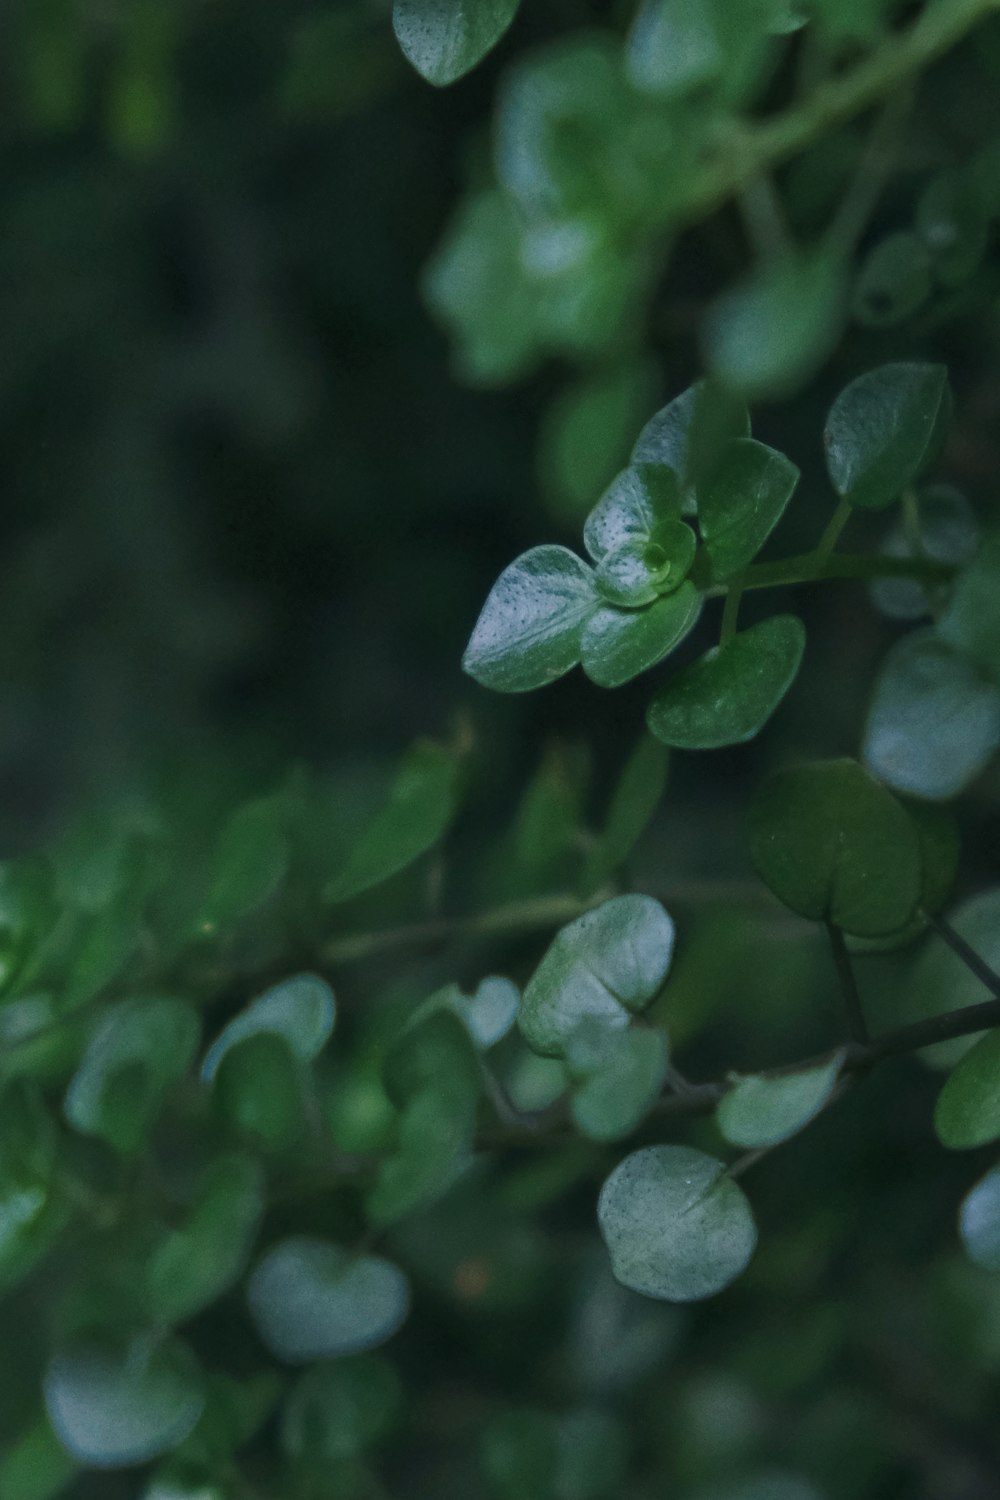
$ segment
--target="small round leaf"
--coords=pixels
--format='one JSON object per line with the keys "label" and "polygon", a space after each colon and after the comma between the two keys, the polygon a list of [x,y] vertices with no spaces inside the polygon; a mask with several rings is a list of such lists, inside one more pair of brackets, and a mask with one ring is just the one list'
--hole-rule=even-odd
{"label": "small round leaf", "polygon": [[296,1058],[305,1063],[312,1061],[323,1048],[333,1029],[336,1011],[334,994],[327,982],[316,975],[305,973],[281,982],[263,993],[229,1022],[206,1053],[201,1072],[204,1081],[211,1083],[227,1051],[251,1037],[270,1035],[281,1037]]}
{"label": "small round leaf", "polygon": [[947,373],[943,366],[899,363],[880,366],[855,379],[840,393],[829,412],[824,437],[828,471],[835,491],[855,507],[878,510],[894,501],[919,473],[931,448],[947,399]]}
{"label": "small round leaf", "polygon": [[518,1025],[532,1049],[550,1056],[562,1056],[570,1036],[582,1020],[593,1017],[615,1027],[627,1026],[630,1012],[642,1010],[653,998],[669,971],[674,941],[674,924],[661,905],[646,895],[623,895],[610,900],[563,928],[553,941],[525,989]]}
{"label": "small round leaf", "polygon": [[853,761],[845,759],[797,766],[775,773],[761,785],[752,803],[749,820],[750,852],[759,875],[790,910],[813,920],[827,920],[855,936],[879,936],[900,929],[913,915],[921,895],[923,873],[919,842],[912,820],[890,792]]}
{"label": "small round leaf", "polygon": [[756,1247],[757,1233],[749,1203],[739,1186],[728,1176],[723,1162],[687,1146],[649,1146],[626,1157],[603,1184],[598,1209],[600,1228],[610,1254],[613,1272],[622,1284],[647,1296],[677,1302],[698,1300],[719,1292],[745,1269]]}
{"label": "small round leaf", "polygon": [[766,620],[745,630],[683,670],[657,693],[646,712],[649,730],[666,745],[688,749],[709,749],[745,742],[756,735],[778,707],[797,675],[805,645],[805,629],[796,617],[787,615]]}

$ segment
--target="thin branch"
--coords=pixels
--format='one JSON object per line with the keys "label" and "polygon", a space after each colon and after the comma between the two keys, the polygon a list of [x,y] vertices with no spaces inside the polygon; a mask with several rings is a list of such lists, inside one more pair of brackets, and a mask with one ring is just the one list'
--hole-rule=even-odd
{"label": "thin branch", "polygon": [[[747,569],[741,582],[745,591],[840,579],[871,580],[882,578],[907,578],[931,584],[947,582],[954,576],[955,567],[924,558],[899,558],[886,556],[842,553],[823,558],[815,551],[772,562],[756,564]],[[706,591],[706,597],[720,597],[728,592],[729,585],[719,585]]]}
{"label": "thin branch", "polygon": [[1000,9],[1000,0],[949,0],[927,5],[918,19],[908,30],[892,32],[861,62],[818,87],[805,101],[756,126],[743,129],[729,141],[720,142],[717,161],[697,183],[682,208],[682,218],[689,223],[717,209],[743,187],[809,147],[817,139],[884,99],[958,44],[971,31]]}
{"label": "thin branch", "polygon": [[1000,999],[1000,977],[942,916],[924,912],[924,917],[930,927],[952,950],[966,966],[986,987],[993,995]]}
{"label": "thin branch", "polygon": [[831,922],[827,922],[826,926],[834,962],[844,1002],[849,1034],[853,1043],[868,1044],[870,1037],[857,984],[843,932],[840,928]]}

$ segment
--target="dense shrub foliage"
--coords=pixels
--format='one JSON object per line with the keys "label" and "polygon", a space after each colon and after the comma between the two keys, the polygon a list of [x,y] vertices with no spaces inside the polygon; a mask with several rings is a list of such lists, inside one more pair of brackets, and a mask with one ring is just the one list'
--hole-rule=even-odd
{"label": "dense shrub foliage", "polygon": [[5,12],[2,459],[6,484],[0,930],[0,1500],[466,1500],[989,1500],[1000,1464],[993,1418],[1000,1379],[1000,552],[996,492],[1000,398],[1000,18],[996,0],[427,0],[95,6],[28,0]]}

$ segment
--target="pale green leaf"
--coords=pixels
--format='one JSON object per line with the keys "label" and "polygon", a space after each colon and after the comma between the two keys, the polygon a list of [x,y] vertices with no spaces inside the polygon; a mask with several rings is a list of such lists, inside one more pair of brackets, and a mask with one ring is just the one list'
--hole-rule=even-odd
{"label": "pale green leaf", "polygon": [[592,569],[566,548],[550,545],[533,548],[502,572],[486,601],[463,658],[463,669],[482,685],[503,692],[522,692],[543,686],[568,672],[580,659],[582,627],[599,605]]}
{"label": "pale green leaf", "polygon": [[442,86],[452,83],[470,71],[499,41],[515,17],[520,0],[393,0],[393,26],[402,51],[416,70],[433,85]]}
{"label": "pale green leaf", "polygon": [[976,1264],[991,1272],[1000,1272],[1000,1168],[994,1167],[968,1193],[962,1203],[959,1215],[959,1231],[968,1256]]}
{"label": "pale green leaf", "polygon": [[653,998],[669,971],[674,941],[674,925],[660,904],[646,895],[617,896],[563,928],[553,941],[525,988],[518,1026],[533,1050],[552,1056],[562,1055],[573,1031],[584,1018],[594,1017],[614,1027],[627,1026],[630,1012],[641,1011]]}
{"label": "pale green leaf", "polygon": [[876,682],[864,735],[862,760],[878,777],[898,791],[922,798],[945,799],[957,795],[985,768],[1000,744],[1000,694],[995,683],[975,663],[952,648],[930,629],[904,637],[889,651]]}
{"label": "pale green leaf", "polygon": [[335,997],[329,985],[317,975],[304,973],[282,981],[257,997],[229,1022],[208,1050],[202,1064],[201,1075],[204,1081],[211,1082],[227,1052],[239,1043],[253,1036],[272,1035],[281,1037],[294,1055],[303,1062],[311,1062],[323,1048],[334,1027],[336,1015]]}
{"label": "pale green leaf", "polygon": [[747,1198],[727,1173],[724,1163],[695,1149],[661,1144],[637,1151],[623,1159],[604,1183],[598,1205],[599,1222],[616,1278],[626,1287],[651,1297],[678,1302],[698,1300],[719,1292],[744,1270],[756,1248],[757,1232]]}
{"label": "pale green leaf", "polygon": [[113,1468],[141,1464],[178,1445],[195,1426],[204,1405],[204,1381],[196,1359],[187,1346],[175,1340],[163,1344],[146,1335],[123,1347],[91,1340],[74,1343],[57,1352],[44,1375],[44,1397],[49,1418],[61,1443],[77,1461],[95,1468]]}
{"label": "pale green leaf", "polygon": [[721,1133],[733,1145],[749,1148],[769,1147],[785,1140],[805,1127],[822,1109],[831,1097],[844,1059],[843,1051],[834,1054],[828,1062],[817,1067],[779,1076],[733,1075],[733,1081],[717,1107],[716,1117]]}
{"label": "pale green leaf", "polygon": [[408,1280],[394,1264],[378,1256],[353,1253],[326,1240],[295,1236],[278,1242],[260,1261],[249,1280],[246,1292],[251,1315],[263,1341],[274,1356],[293,1364],[357,1353],[379,1346],[397,1332],[409,1312],[410,1298]]}

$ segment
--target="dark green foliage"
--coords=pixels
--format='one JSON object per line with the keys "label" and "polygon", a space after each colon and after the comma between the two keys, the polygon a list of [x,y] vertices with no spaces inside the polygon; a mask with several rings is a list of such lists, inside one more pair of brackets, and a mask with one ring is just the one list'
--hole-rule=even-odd
{"label": "dark green foliage", "polygon": [[0,1500],[873,1500],[977,1500],[995,1490],[1000,1101],[1000,791],[1000,569],[996,475],[1000,33],[995,0],[625,0],[439,0],[85,4],[16,0],[0,15],[4,489],[0,699]]}

